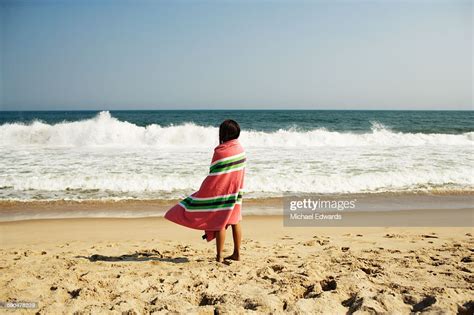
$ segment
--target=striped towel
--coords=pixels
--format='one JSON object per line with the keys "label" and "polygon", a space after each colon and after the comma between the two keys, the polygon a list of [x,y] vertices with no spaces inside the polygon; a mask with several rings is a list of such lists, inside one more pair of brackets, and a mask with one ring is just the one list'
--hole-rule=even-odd
{"label": "striped towel", "polygon": [[242,218],[241,213],[241,209],[246,156],[243,149],[237,139],[226,142],[216,147],[214,151],[209,173],[201,185],[199,190],[183,200],[166,212],[165,218],[178,224],[191,228],[201,230],[205,230],[204,238],[211,242],[215,237],[215,232],[221,230],[229,225],[238,223]]}

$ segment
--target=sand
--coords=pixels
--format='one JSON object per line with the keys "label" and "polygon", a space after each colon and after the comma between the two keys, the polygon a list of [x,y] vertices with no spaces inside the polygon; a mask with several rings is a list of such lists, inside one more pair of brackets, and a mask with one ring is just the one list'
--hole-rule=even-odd
{"label": "sand", "polygon": [[[241,261],[222,264],[214,261],[214,244],[200,240],[201,232],[179,227],[160,218],[124,219],[74,219],[36,220],[0,223],[1,249],[0,301],[19,301],[38,302],[38,309],[1,311],[18,314],[104,313],[117,314],[167,313],[172,312],[204,314],[223,313],[279,313],[370,314],[374,313],[401,314],[416,312],[460,314],[472,314],[474,307],[474,240],[472,227],[383,227],[295,228],[283,227],[282,218],[277,216],[245,216],[243,223],[244,236]],[[232,250],[231,234],[228,230],[226,249],[228,253]],[[421,211],[409,215],[427,215]]]}

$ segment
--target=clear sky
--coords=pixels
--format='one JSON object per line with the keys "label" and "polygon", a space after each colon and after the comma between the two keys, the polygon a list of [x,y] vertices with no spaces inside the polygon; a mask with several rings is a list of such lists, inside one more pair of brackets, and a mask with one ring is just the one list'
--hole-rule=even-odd
{"label": "clear sky", "polygon": [[472,1],[272,1],[46,1],[14,1],[0,0],[0,101],[2,110],[29,109],[156,109],[231,108],[235,109],[278,108],[343,109],[473,109],[473,6]]}

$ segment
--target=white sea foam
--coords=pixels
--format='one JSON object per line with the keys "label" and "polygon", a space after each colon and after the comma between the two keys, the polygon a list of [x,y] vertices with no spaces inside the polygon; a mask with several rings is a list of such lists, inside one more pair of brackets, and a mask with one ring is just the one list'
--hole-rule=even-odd
{"label": "white sea foam", "polygon": [[[164,127],[154,124],[143,127],[111,117],[110,112],[104,111],[91,119],[73,122],[65,122],[51,125],[38,121],[28,124],[13,123],[0,125],[0,146],[20,146],[25,145],[47,147],[69,146],[74,147],[120,146],[127,147],[138,147],[143,146],[167,148],[172,147],[211,147],[216,144],[217,128],[200,126],[190,123],[181,125]],[[455,134],[439,134],[405,133],[391,131],[379,123],[374,121],[371,132],[363,133],[339,132],[322,129],[316,129],[308,131],[300,131],[293,129],[270,132],[256,131],[242,131],[241,142],[248,147],[281,147],[312,146],[411,146],[436,145],[474,145],[474,133]]]}
{"label": "white sea foam", "polygon": [[[164,127],[157,125],[142,127],[115,119],[107,112],[101,112],[96,118],[75,122],[67,122],[51,125],[40,122],[28,124],[5,124],[0,127],[0,200],[85,199],[175,199],[194,191],[207,173],[212,151],[217,142],[217,129],[189,124]],[[375,122],[370,132],[362,133],[336,132],[319,129],[309,131],[281,130],[273,132],[243,131],[241,141],[246,149],[248,158],[246,184],[247,197],[281,196],[286,193],[356,193],[447,189],[474,190],[474,137],[472,132],[458,135],[401,133],[392,131]]]}

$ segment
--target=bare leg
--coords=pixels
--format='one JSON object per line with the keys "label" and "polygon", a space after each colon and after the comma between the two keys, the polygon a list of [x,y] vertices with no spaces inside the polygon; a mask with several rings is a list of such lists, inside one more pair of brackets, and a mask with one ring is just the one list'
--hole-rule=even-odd
{"label": "bare leg", "polygon": [[234,250],[232,255],[225,258],[227,259],[236,260],[236,261],[240,260],[240,248],[242,235],[240,223],[236,223],[238,224],[232,225],[232,230],[234,245]]}
{"label": "bare leg", "polygon": [[225,240],[226,234],[226,231],[224,227],[223,229],[217,232],[216,233],[216,250],[217,254],[216,257],[216,261],[221,262],[223,261],[223,255],[222,257]]}

